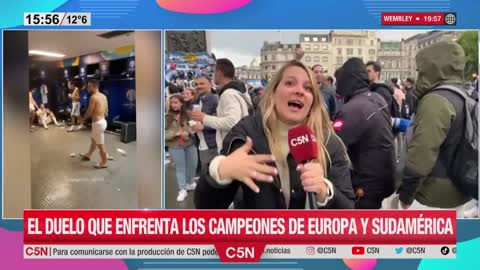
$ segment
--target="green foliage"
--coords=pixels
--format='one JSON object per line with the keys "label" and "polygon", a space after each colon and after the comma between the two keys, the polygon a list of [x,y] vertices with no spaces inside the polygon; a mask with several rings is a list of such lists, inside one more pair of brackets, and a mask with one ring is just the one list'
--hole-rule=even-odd
{"label": "green foliage", "polygon": [[465,52],[466,57],[465,76],[466,80],[471,80],[473,72],[478,74],[478,49],[479,51],[478,42],[478,31],[465,31],[462,35],[457,42],[461,45]]}

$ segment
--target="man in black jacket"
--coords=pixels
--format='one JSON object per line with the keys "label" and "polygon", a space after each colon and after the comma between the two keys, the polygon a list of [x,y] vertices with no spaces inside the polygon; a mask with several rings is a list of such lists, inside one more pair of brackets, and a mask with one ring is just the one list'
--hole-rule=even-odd
{"label": "man in black jacket", "polygon": [[368,79],[370,83],[370,87],[371,91],[380,94],[385,100],[388,106],[391,117],[396,118],[400,117],[400,109],[393,96],[394,90],[385,83],[380,81],[381,66],[378,62],[370,61],[365,65],[367,65]]}
{"label": "man in black jacket", "polygon": [[367,70],[365,65],[360,58],[351,58],[336,72],[337,80],[337,92],[345,98],[345,104],[337,114],[334,123],[335,130],[346,146],[353,166],[352,177],[352,182],[356,197],[355,208],[364,209],[380,209],[382,200],[392,194],[394,190],[394,182],[393,178],[394,170],[393,163],[394,153],[393,142],[394,136],[392,131],[389,112],[385,100],[378,94],[370,91]]}
{"label": "man in black jacket", "polygon": [[411,78],[410,77],[406,79],[405,83],[406,95],[405,100],[406,106],[403,106],[402,111],[402,118],[411,119],[411,116],[415,113],[417,104],[417,98],[414,93],[415,93],[416,89],[415,88],[415,81]]}

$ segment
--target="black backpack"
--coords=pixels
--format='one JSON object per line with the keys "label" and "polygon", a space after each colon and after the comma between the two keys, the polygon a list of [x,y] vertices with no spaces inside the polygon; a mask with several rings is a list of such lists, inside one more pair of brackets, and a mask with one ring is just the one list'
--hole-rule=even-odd
{"label": "black backpack", "polygon": [[465,102],[465,128],[464,133],[460,141],[451,166],[448,170],[448,176],[461,191],[473,198],[478,200],[478,117],[478,102],[469,96],[466,91],[451,85],[441,85],[432,90],[445,90],[453,92],[462,97]]}

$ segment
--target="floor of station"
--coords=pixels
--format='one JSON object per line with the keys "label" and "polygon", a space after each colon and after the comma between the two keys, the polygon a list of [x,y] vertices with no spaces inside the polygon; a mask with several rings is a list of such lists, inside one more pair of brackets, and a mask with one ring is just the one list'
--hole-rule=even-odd
{"label": "floor of station", "polygon": [[165,209],[195,209],[193,199],[194,195],[194,191],[189,191],[186,199],[182,202],[177,202],[178,188],[176,181],[175,169],[171,160],[170,156],[166,155],[165,160],[165,191],[164,195],[165,201]]}
{"label": "floor of station", "polygon": [[[136,141],[126,144],[121,142],[119,135],[105,134],[106,149],[115,160],[109,162],[109,167],[105,169],[94,169],[94,164],[100,160],[98,149],[93,155],[91,161],[82,161],[79,154],[88,152],[90,141],[90,129],[72,132],[67,132],[67,127],[57,127],[51,124],[48,130],[38,126],[34,127],[31,136],[31,175],[32,209],[137,209],[136,156]],[[117,152],[117,147],[127,152],[125,156]],[[75,153],[75,157],[71,157],[71,153]]]}

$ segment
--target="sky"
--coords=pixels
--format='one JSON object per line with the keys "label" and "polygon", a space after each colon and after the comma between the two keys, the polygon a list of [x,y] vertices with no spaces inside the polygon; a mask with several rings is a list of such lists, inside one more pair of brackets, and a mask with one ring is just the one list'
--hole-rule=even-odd
{"label": "sky", "polygon": [[[260,50],[264,41],[274,42],[275,41],[280,41],[283,43],[299,43],[299,34],[326,34],[330,31],[281,31],[267,30],[263,31],[253,30],[238,31],[229,30],[227,31],[208,31],[211,38],[211,43],[212,51],[217,58],[228,58],[233,62],[235,66],[249,65],[254,57],[260,57]],[[427,32],[424,30],[377,30],[377,37],[384,41],[399,41],[403,38],[408,38],[416,34]]]}

